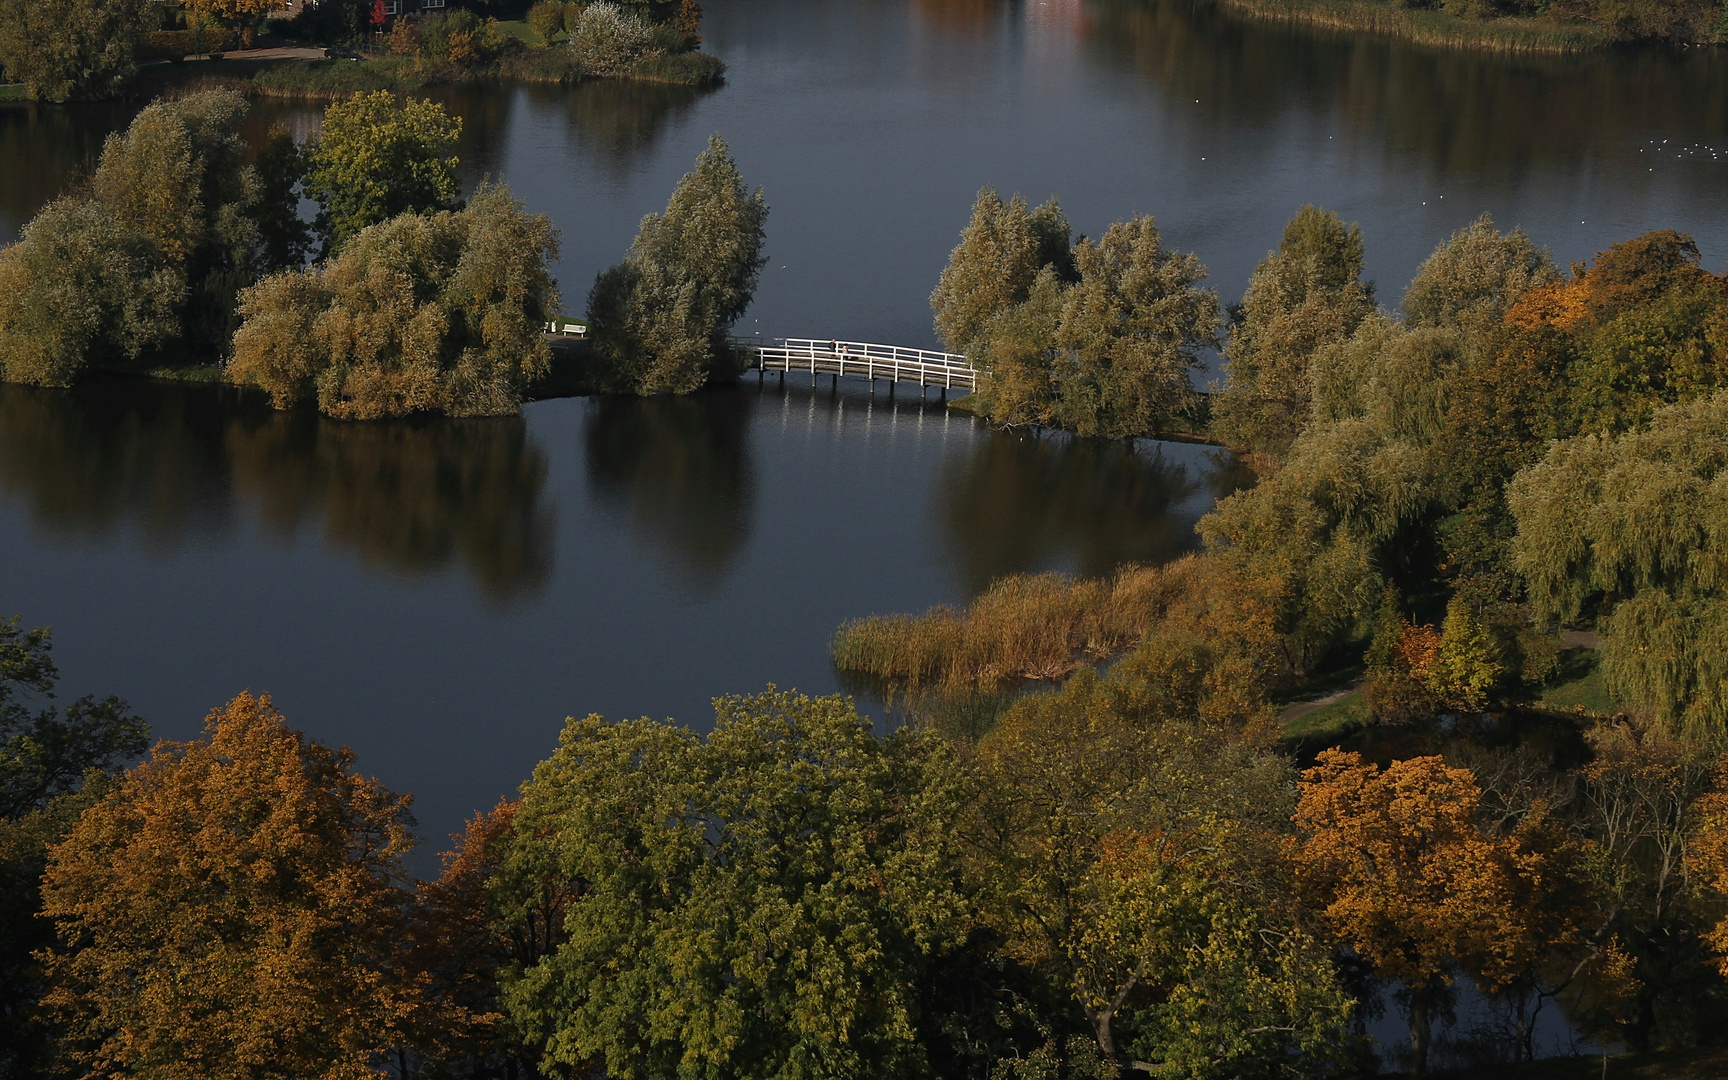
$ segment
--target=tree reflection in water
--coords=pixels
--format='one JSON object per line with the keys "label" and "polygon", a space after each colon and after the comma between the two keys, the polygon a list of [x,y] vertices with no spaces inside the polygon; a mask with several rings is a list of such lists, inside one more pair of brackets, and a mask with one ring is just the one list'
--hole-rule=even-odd
{"label": "tree reflection in water", "polygon": [[196,535],[226,534],[232,527],[233,510],[224,434],[234,396],[207,392],[190,394],[132,381],[90,381],[66,392],[0,383],[0,489],[19,499],[42,531],[66,538],[99,539],[132,524],[152,550],[176,550]]}
{"label": "tree reflection in water", "polygon": [[567,87],[532,85],[522,88],[530,105],[562,120],[575,145],[586,149],[587,155],[618,178],[627,177],[671,123],[686,115],[699,99],[717,89],[625,80],[595,80]]}
{"label": "tree reflection in water", "polygon": [[[1428,48],[1373,35],[1338,33],[1240,20],[1201,5],[1137,0],[1089,0],[1084,28],[1088,49],[1097,60],[1142,71],[1176,101],[1195,100],[1199,119],[1209,130],[1246,133],[1272,129],[1288,112],[1334,113],[1343,129],[1462,177],[1520,175],[1535,162],[1575,169],[1580,161],[1597,161],[1642,189],[1647,165],[1634,153],[1604,154],[1604,150],[1638,142],[1653,131],[1685,133],[1685,142],[1728,143],[1728,69],[1710,49],[1624,48],[1577,56],[1495,56],[1469,50]],[[1704,173],[1684,173],[1684,183],[1709,183]]]}
{"label": "tree reflection in water", "polygon": [[746,446],[754,400],[736,387],[722,387],[687,396],[645,398],[610,396],[594,399],[586,431],[588,478],[599,502],[622,512],[635,532],[669,552],[693,592],[706,596],[719,587],[729,566],[744,548],[751,534],[756,479]]}
{"label": "tree reflection in water", "polygon": [[1228,452],[1197,448],[1190,463],[1175,462],[1156,442],[1070,438],[1062,435],[990,432],[972,453],[948,465],[936,488],[937,512],[966,590],[975,595],[1001,575],[1056,567],[1082,576],[1104,576],[1126,561],[1159,565],[1197,546],[1193,524],[1215,499],[1252,483],[1252,473]]}
{"label": "tree reflection in water", "polygon": [[458,563],[497,601],[534,593],[549,579],[553,558],[554,516],[543,500],[548,461],[521,419],[431,420],[369,424],[329,421],[309,411],[275,413],[260,398],[231,391],[130,381],[91,381],[65,393],[0,384],[0,487],[23,501],[37,525],[56,534],[101,539],[134,525],[157,550],[177,550],[199,535],[231,533],[242,505],[253,504],[266,531],[286,540],[316,526],[333,546],[354,550],[367,562],[418,575]]}
{"label": "tree reflection in water", "polygon": [[446,419],[348,423],[329,420],[307,410],[238,420],[227,429],[235,483],[241,497],[257,503],[265,528],[287,539],[318,520],[327,541],[354,550],[369,562],[412,573],[426,573],[459,560],[494,600],[537,592],[549,578],[553,563],[554,519],[542,498],[547,474],[547,455],[530,439],[522,418]]}

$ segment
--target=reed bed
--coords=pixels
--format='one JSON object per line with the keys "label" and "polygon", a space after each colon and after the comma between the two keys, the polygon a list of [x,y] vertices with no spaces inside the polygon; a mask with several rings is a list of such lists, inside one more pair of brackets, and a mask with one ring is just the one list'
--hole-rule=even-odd
{"label": "reed bed", "polygon": [[1406,8],[1370,0],[1216,0],[1226,12],[1261,20],[1298,24],[1339,31],[1394,36],[1420,45],[1519,54],[1565,54],[1596,50],[1613,43],[1613,35],[1601,27],[1587,24],[1570,24],[1539,18],[1468,19],[1435,10]]}
{"label": "reed bed", "polygon": [[849,621],[838,630],[833,647],[834,662],[843,672],[880,679],[909,690],[990,692],[1020,680],[1058,680],[1085,664],[1105,660],[1135,645],[1158,620],[1177,586],[1165,570],[1127,565],[1108,579],[1071,579],[1057,574],[1017,575],[999,580],[963,610],[941,605],[921,615],[876,616]]}

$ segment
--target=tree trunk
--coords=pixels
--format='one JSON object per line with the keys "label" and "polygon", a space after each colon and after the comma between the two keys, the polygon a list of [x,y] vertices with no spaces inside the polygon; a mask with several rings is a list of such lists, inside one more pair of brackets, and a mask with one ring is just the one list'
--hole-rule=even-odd
{"label": "tree trunk", "polygon": [[1410,999],[1409,1013],[1411,1046],[1410,1077],[1424,1077],[1427,1072],[1427,1063],[1431,1033],[1430,1026],[1430,1013],[1429,988],[1425,986],[1413,990]]}
{"label": "tree trunk", "polygon": [[1117,1059],[1112,1030],[1113,1010],[1102,1010],[1088,1013],[1094,1027],[1096,1040],[1101,1053],[1108,1061],[1115,1062]]}

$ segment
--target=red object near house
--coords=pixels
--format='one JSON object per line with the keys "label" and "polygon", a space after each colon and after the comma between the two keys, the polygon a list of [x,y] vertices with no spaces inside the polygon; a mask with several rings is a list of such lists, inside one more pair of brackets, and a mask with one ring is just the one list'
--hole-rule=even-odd
{"label": "red object near house", "polygon": [[382,27],[387,22],[388,14],[384,0],[375,0],[372,8],[370,20],[373,26]]}

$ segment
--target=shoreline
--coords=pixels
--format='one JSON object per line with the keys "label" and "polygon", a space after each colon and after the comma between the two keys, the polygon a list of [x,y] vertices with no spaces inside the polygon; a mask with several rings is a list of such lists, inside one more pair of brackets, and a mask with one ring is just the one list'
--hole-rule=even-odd
{"label": "shoreline", "polygon": [[1600,53],[1620,45],[1661,46],[1660,41],[1618,39],[1605,29],[1589,23],[1567,23],[1544,18],[1510,16],[1492,19],[1467,19],[1431,9],[1406,8],[1364,0],[1211,0],[1222,14],[1247,21],[1289,25],[1330,32],[1368,35],[1420,46],[1506,55],[1557,56]]}

